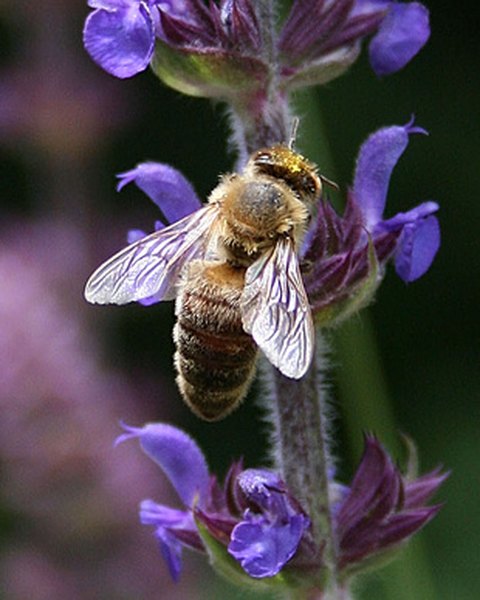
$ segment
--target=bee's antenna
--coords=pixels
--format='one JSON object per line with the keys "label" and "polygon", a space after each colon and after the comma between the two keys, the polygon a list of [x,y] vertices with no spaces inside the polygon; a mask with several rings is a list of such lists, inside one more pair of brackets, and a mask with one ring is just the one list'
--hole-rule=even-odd
{"label": "bee's antenna", "polygon": [[299,119],[298,117],[294,117],[292,121],[291,130],[290,136],[288,144],[288,149],[293,150],[296,141],[296,137],[299,124]]}
{"label": "bee's antenna", "polygon": [[319,175],[321,182],[336,190],[337,191],[341,190],[340,189],[339,185],[333,181],[322,175]]}

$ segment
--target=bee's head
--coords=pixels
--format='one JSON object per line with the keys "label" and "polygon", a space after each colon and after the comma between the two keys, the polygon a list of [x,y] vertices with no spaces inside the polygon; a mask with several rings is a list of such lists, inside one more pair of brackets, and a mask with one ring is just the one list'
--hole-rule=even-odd
{"label": "bee's head", "polygon": [[262,149],[253,154],[250,160],[250,164],[255,173],[269,176],[284,181],[302,202],[312,203],[320,196],[322,189],[322,184],[321,179],[317,173],[316,166],[301,155],[294,151],[290,147],[283,145],[279,145],[268,148]]}

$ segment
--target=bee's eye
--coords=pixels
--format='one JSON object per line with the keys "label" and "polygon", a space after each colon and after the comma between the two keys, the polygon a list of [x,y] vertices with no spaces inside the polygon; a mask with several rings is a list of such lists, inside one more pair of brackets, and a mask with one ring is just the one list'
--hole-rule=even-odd
{"label": "bee's eye", "polygon": [[317,192],[317,185],[315,181],[312,177],[308,176],[303,177],[302,186],[309,194],[315,195]]}
{"label": "bee's eye", "polygon": [[272,162],[272,156],[270,152],[266,151],[260,151],[255,155],[254,162],[257,164],[271,164]]}

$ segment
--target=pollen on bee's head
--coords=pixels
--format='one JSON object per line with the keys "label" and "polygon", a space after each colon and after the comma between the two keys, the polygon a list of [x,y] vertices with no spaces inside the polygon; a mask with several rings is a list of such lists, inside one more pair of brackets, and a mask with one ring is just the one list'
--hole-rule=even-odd
{"label": "pollen on bee's head", "polygon": [[321,189],[321,181],[317,173],[316,165],[286,145],[281,144],[257,151],[252,157],[252,164],[257,174],[266,175],[283,181],[302,199],[306,197],[312,200],[319,196]]}

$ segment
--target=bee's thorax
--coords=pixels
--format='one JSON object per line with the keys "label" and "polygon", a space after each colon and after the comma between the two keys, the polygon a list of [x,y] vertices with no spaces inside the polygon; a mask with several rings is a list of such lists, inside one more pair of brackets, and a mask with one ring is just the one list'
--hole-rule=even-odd
{"label": "bee's thorax", "polygon": [[252,176],[248,174],[225,178],[212,195],[211,201],[218,201],[221,207],[221,223],[219,239],[219,251],[228,262],[248,267],[263,252],[274,245],[280,236],[288,235],[296,242],[304,229],[309,217],[308,210],[304,203],[295,196],[285,182],[268,176]]}

